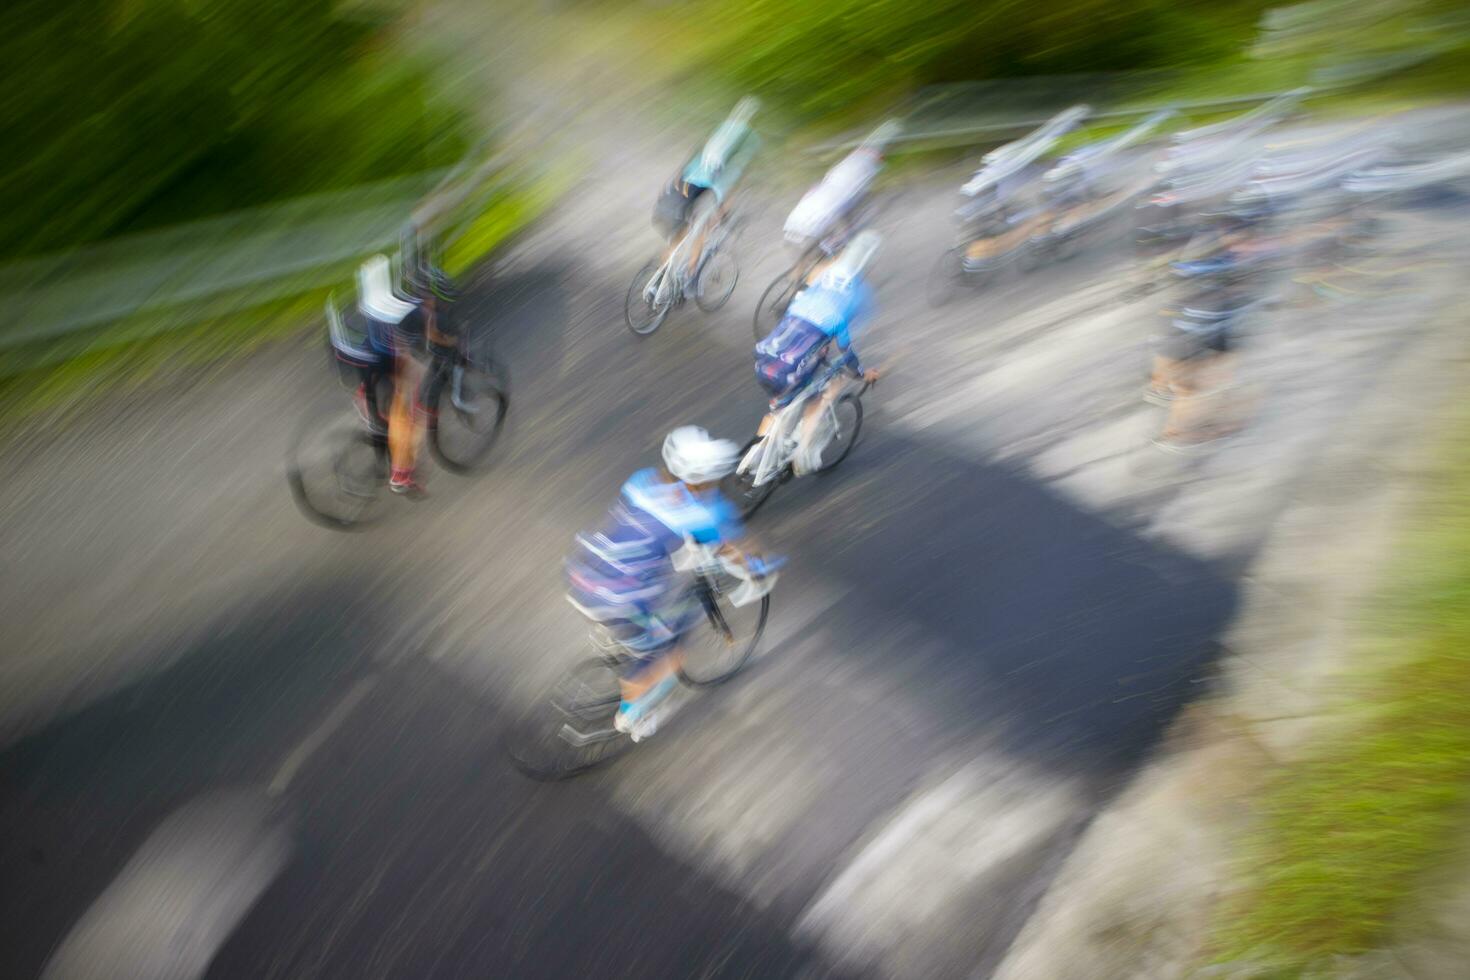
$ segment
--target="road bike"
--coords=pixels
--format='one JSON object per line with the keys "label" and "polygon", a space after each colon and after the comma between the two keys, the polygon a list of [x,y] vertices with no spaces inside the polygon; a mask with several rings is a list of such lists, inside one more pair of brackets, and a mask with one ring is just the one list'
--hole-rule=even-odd
{"label": "road bike", "polygon": [[689,266],[693,248],[719,212],[712,207],[694,221],[667,259],[656,258],[645,264],[633,278],[625,298],[625,321],[630,330],[638,336],[647,336],[656,331],[674,308],[691,297],[705,313],[713,313],[722,308],[733,293],[739,278],[739,264],[728,247],[744,223],[738,215],[729,215],[709,232],[703,251],[691,274]]}
{"label": "road bike", "polygon": [[[392,381],[386,372],[364,372],[361,365],[373,364],[377,357],[353,331],[332,297],[326,303],[330,345],[344,385],[354,392],[355,411],[310,412],[296,435],[288,458],[287,477],[293,496],[305,517],[335,530],[362,527],[381,517],[389,472],[388,423],[384,407],[392,401]],[[503,368],[477,343],[471,330],[461,330],[451,356],[434,358],[424,390],[429,414],[425,436],[430,451],[443,468],[460,475],[474,472],[485,466],[502,432],[509,405],[507,376]]]}
{"label": "road bike", "polygon": [[[798,436],[802,417],[812,398],[819,398],[826,383],[848,368],[835,365],[820,382],[809,384],[787,404],[779,408],[771,426],[764,435],[757,435],[745,445],[738,467],[724,482],[722,489],[745,517],[753,515],[766,501],[778,485],[794,477],[793,461],[803,447]],[[863,420],[862,397],[872,385],[866,382],[860,388],[845,392],[824,408],[811,436],[815,449],[812,472],[819,475],[830,472],[847,457],[858,440]]]}
{"label": "road bike", "polygon": [[[520,772],[539,781],[568,778],[617,757],[635,743],[613,725],[621,701],[619,680],[634,658],[602,625],[596,625],[589,636],[594,653],[568,670],[509,727],[506,748],[511,761]],[[744,668],[759,645],[769,615],[770,595],[779,575],[773,571],[756,578],[739,565],[719,558],[711,548],[691,542],[676,555],[676,567],[693,575],[684,601],[698,608],[691,610],[696,624],[679,639],[684,659],[676,675],[687,688],[707,688],[727,682]]]}

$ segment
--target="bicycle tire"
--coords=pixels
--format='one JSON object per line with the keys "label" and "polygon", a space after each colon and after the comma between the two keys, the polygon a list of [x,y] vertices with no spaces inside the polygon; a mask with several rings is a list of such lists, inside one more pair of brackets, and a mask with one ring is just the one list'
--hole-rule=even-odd
{"label": "bicycle tire", "polygon": [[797,269],[793,267],[783,272],[767,286],[759,298],[753,320],[753,334],[757,341],[763,340],[779,322],[783,313],[795,294],[797,285],[801,278]]}
{"label": "bicycle tire", "polygon": [[[382,516],[388,467],[384,437],[367,432],[356,419],[342,419],[323,428],[316,417],[310,416],[297,433],[288,456],[286,477],[295,503],[306,519],[332,530],[357,530],[377,521]],[[325,453],[305,452],[306,442],[320,431]]]}
{"label": "bicycle tire", "polygon": [[943,253],[930,272],[927,281],[926,297],[931,308],[940,308],[953,301],[961,286],[970,284],[963,263],[965,250],[964,246],[956,246]]}
{"label": "bicycle tire", "polygon": [[[428,425],[429,447],[436,460],[448,471],[461,475],[475,472],[484,467],[502,432],[510,404],[502,374],[491,362],[482,364],[466,359],[458,366],[463,370],[462,391],[457,391],[454,382],[446,384],[440,392]],[[453,420],[448,429],[450,437],[446,439],[445,419]],[[468,434],[462,438],[455,434],[457,430]],[[459,394],[465,395],[462,401],[455,397]]]}
{"label": "bicycle tire", "polygon": [[[510,761],[525,776],[540,781],[553,781],[569,778],[612,760],[632,746],[631,738],[613,729],[612,722],[620,701],[616,673],[606,661],[598,658],[582,661],[559,678],[546,693],[516,719],[506,733],[505,748]],[[592,741],[580,746],[569,740],[568,730],[578,737],[593,737]]]}
{"label": "bicycle tire", "polygon": [[[696,632],[684,639],[684,658],[677,671],[680,681],[691,688],[712,687],[726,682],[742,670],[755,652],[765,628],[769,612],[770,595],[763,595],[754,609],[744,612],[748,607],[737,607],[727,601],[726,593],[719,582],[712,583],[707,580],[700,599],[705,611],[705,623],[709,628],[706,637],[712,640],[710,647],[717,649],[722,645],[728,657],[720,660],[705,656],[705,647],[698,642],[702,637]],[[737,610],[741,610],[742,631],[746,620],[753,620],[748,641],[735,635],[735,626],[730,622]]]}
{"label": "bicycle tire", "polygon": [[838,412],[840,406],[847,405],[853,410],[853,417],[848,424],[851,436],[833,458],[829,459],[825,456],[828,449],[824,448],[822,461],[814,471],[816,475],[825,475],[831,473],[839,464],[845,460],[857,443],[861,432],[863,420],[863,407],[860,394],[856,392],[848,392],[839,397],[833,405],[834,413]]}
{"label": "bicycle tire", "polygon": [[669,300],[664,304],[650,303],[643,297],[643,292],[649,281],[663,263],[653,260],[640,269],[631,282],[625,300],[625,322],[631,332],[640,337],[648,336],[655,332],[667,317],[673,305],[672,290]]}
{"label": "bicycle tire", "polygon": [[[739,264],[733,255],[723,250],[717,250],[707,258],[699,273],[695,288],[695,302],[701,311],[712,314],[723,308],[733,293],[739,279]],[[727,263],[729,274],[728,282],[712,293],[707,293],[706,289],[712,269],[720,268],[722,263]]]}
{"label": "bicycle tire", "polygon": [[[757,488],[752,485],[753,473],[732,473],[722,481],[722,491],[736,506],[743,520],[751,517],[769,498],[781,480],[779,476]],[[751,438],[740,451],[741,459],[756,443],[758,438]]]}

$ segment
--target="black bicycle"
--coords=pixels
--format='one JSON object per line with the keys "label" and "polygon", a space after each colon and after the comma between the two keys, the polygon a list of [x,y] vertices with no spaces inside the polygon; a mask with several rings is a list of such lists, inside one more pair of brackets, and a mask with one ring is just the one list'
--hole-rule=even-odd
{"label": "black bicycle", "polygon": [[[507,752],[515,767],[530,778],[548,781],[570,777],[615,758],[633,745],[630,737],[614,728],[614,717],[621,701],[619,678],[629,662],[629,654],[600,626],[590,636],[596,653],[565,673],[511,725],[507,737]],[[703,611],[698,624],[681,638],[684,659],[677,678],[688,688],[705,688],[726,682],[744,668],[757,648],[766,625],[775,573],[758,580],[736,576],[717,560],[704,561],[687,598]]]}
{"label": "black bicycle", "polygon": [[[287,478],[297,504],[308,519],[334,529],[356,529],[381,518],[390,468],[386,406],[392,402],[392,382],[385,372],[363,370],[375,357],[362,343],[354,343],[332,298],[327,300],[330,346],[345,386],[354,391],[356,412],[348,415],[339,409],[309,414],[294,439],[287,466]],[[458,474],[474,473],[485,466],[503,429],[509,404],[507,376],[500,364],[473,344],[470,331],[462,330],[451,355],[433,358],[424,387],[423,403],[430,409],[426,440],[432,455],[445,469]]]}

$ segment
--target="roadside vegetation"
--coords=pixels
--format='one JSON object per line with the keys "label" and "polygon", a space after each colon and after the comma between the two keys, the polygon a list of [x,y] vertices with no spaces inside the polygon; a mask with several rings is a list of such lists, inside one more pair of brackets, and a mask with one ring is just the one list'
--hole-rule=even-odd
{"label": "roadside vegetation", "polygon": [[[343,4],[330,0],[60,0],[16,0],[0,17],[0,63],[7,95],[1,128],[9,151],[0,163],[0,293],[11,299],[11,320],[0,331],[0,414],[26,413],[144,380],[166,368],[227,358],[318,321],[328,282],[350,284],[354,259],[304,269],[300,260],[363,234],[358,210],[383,206],[377,188],[401,184],[425,188],[478,145],[470,111],[447,96],[446,69],[401,39],[418,13],[411,0]],[[549,204],[554,178],[518,172],[499,175],[456,205],[449,259],[461,272],[526,226]],[[308,229],[298,202],[341,199],[340,214],[312,213]],[[259,265],[267,279],[247,285],[241,265]],[[404,220],[414,203],[403,198]]]}
{"label": "roadside vegetation", "polygon": [[1462,414],[1449,433],[1416,507],[1401,534],[1395,562],[1384,570],[1384,591],[1363,613],[1358,674],[1350,679],[1342,710],[1345,724],[1309,760],[1285,767],[1256,807],[1262,818],[1246,852],[1248,889],[1224,909],[1215,938],[1219,961],[1247,967],[1249,976],[1280,978],[1309,976],[1332,965],[1333,957],[1359,955],[1391,944],[1437,870],[1449,861],[1465,862],[1465,822],[1470,813],[1470,495],[1470,414]]}

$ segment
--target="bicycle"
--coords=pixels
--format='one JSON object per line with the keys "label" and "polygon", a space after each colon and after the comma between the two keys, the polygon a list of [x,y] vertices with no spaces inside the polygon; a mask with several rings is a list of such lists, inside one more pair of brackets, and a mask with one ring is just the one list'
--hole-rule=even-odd
{"label": "bicycle", "polygon": [[901,191],[886,191],[879,196],[869,197],[854,206],[851,215],[837,218],[836,227],[830,227],[825,235],[803,243],[797,242],[801,247],[790,266],[783,270],[763,291],[756,305],[753,321],[753,334],[757,341],[763,340],[779,323],[791,301],[807,284],[818,265],[838,254],[857,233],[870,227],[905,197]]}
{"label": "bicycle", "polygon": [[798,255],[793,263],[779,274],[763,291],[757,303],[753,320],[753,334],[757,341],[764,339],[779,322],[790,302],[803,287],[818,264],[831,254],[819,240],[810,244]]}
{"label": "bicycle", "polygon": [[[333,295],[326,302],[329,342],[344,386],[361,394],[354,415],[324,422],[320,414],[309,414],[295,437],[288,459],[287,477],[294,499],[306,517],[332,529],[352,529],[372,523],[382,516],[382,496],[389,475],[388,422],[382,407],[391,400],[391,379],[382,373],[364,380],[362,367],[375,362],[377,355],[351,336]],[[425,389],[430,414],[425,437],[430,452],[445,469],[458,474],[472,473],[484,466],[503,429],[509,403],[505,372],[492,358],[471,348],[469,331],[461,331],[453,356],[433,362]]]}
{"label": "bicycle", "polygon": [[[792,462],[800,446],[797,434],[806,405],[813,397],[819,397],[825,383],[847,368],[838,366],[831,369],[820,382],[809,384],[789,403],[780,409],[767,433],[753,437],[742,450],[741,460],[733,474],[726,479],[722,490],[739,508],[742,518],[749,518],[765,503],[777,486],[793,478]],[[863,421],[862,397],[873,384],[866,381],[860,389],[843,393],[829,405],[812,438],[821,444],[818,465],[812,470],[817,476],[829,473],[848,456],[858,439]]]}
{"label": "bicycle", "polygon": [[[632,740],[613,726],[621,698],[618,678],[632,657],[600,624],[588,635],[596,652],[567,671],[510,726],[505,749],[513,765],[527,777],[544,781],[564,779],[609,761],[632,747]],[[719,558],[709,547],[691,543],[676,556],[676,565],[695,576],[685,601],[699,603],[704,619],[680,639],[685,658],[676,675],[685,687],[696,689],[720,685],[744,669],[759,644],[769,615],[770,595],[778,577],[774,570],[757,579],[740,566]]]}
{"label": "bicycle", "polygon": [[625,298],[625,322],[634,335],[647,336],[655,332],[675,307],[691,296],[702,311],[712,314],[722,308],[732,295],[739,278],[739,266],[733,255],[722,249],[741,226],[740,218],[732,215],[718,225],[710,235],[693,273],[689,272],[690,251],[718,212],[711,208],[689,227],[679,244],[666,259],[655,259],[645,264],[633,278]]}

